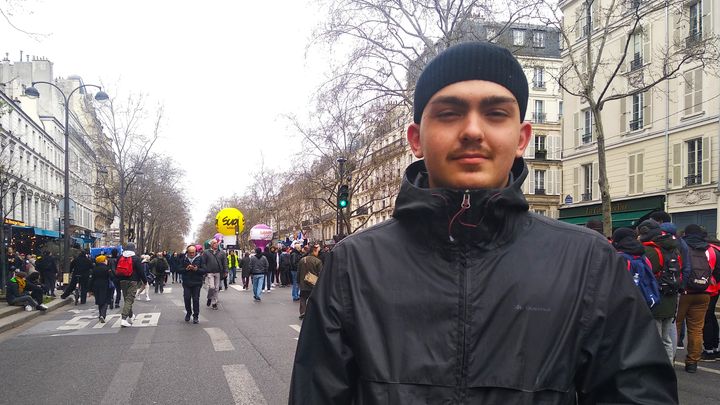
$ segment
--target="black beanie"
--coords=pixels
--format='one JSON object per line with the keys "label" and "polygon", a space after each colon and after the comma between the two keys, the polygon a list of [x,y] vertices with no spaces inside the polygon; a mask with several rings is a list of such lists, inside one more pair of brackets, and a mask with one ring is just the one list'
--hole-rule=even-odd
{"label": "black beanie", "polygon": [[451,47],[443,51],[428,63],[417,80],[414,97],[414,122],[419,124],[425,107],[433,95],[441,89],[453,83],[471,80],[482,80],[496,83],[508,89],[517,100],[520,112],[520,122],[524,121],[527,105],[529,92],[527,79],[520,64],[516,59],[506,48],[487,42],[466,42]]}
{"label": "black beanie", "polygon": [[647,219],[638,225],[638,233],[641,241],[644,242],[650,241],[659,236],[663,234],[659,224],[655,221],[651,219]]}
{"label": "black beanie", "polygon": [[704,237],[706,233],[703,229],[703,228],[696,224],[687,225],[684,231],[685,235],[692,235],[690,234],[700,235]]}
{"label": "black beanie", "polygon": [[636,239],[636,234],[634,230],[626,227],[622,227],[615,230],[612,236],[613,244],[614,245],[620,244],[623,240],[627,238]]}

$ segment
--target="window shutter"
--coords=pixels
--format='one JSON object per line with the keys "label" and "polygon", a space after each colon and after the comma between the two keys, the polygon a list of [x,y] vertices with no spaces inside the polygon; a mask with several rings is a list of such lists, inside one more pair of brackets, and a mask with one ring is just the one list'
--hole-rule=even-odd
{"label": "window shutter", "polygon": [[[632,58],[630,54],[626,55],[624,61],[620,66],[619,73],[622,74],[626,72],[628,64],[629,64]],[[619,54],[621,58],[622,56],[625,52],[625,42],[624,40],[620,40],[619,42],[618,40],[619,47],[618,54]]]}
{"label": "window shutter", "polygon": [[627,116],[626,97],[624,97],[620,99],[620,111],[621,115],[620,122],[620,132],[623,133],[627,132]]}
{"label": "window shutter", "polygon": [[592,199],[599,199],[600,197],[599,178],[599,166],[597,162],[594,162],[592,166],[593,176],[592,194]]}
{"label": "window shutter", "polygon": [[704,137],[702,140],[702,173],[701,171],[702,179],[702,184],[709,184],[711,179],[710,171],[711,167],[711,157],[712,153],[711,146],[711,137]]}
{"label": "window shutter", "polygon": [[682,143],[674,143],[671,148],[672,154],[671,159],[672,165],[671,184],[671,188],[676,188],[682,186]]}
{"label": "window shutter", "polygon": [[552,159],[555,160],[561,160],[562,158],[562,139],[560,136],[554,135],[550,137],[553,141],[552,154],[553,152]]}
{"label": "window shutter", "polygon": [[674,44],[681,49],[685,49],[684,41],[687,31],[683,22],[683,11],[685,11],[685,7],[680,7],[678,12],[673,13],[674,27]]}
{"label": "window shutter", "polygon": [[530,169],[529,174],[530,179],[529,188],[529,193],[527,194],[535,194],[535,169]]}
{"label": "window shutter", "polygon": [[555,179],[554,175],[556,170],[552,169],[551,169],[547,171],[546,172],[546,177],[545,181],[546,185],[545,190],[546,194],[549,195],[555,194],[554,189],[555,191]]}
{"label": "window shutter", "polygon": [[628,160],[628,195],[632,195],[636,193],[635,182],[636,178],[635,165],[636,159],[635,161],[636,155],[629,155]]}
{"label": "window shutter", "polygon": [[643,176],[644,154],[640,153],[636,155],[635,168],[637,169],[635,170],[636,176],[635,175],[636,191],[638,193],[643,193]]}
{"label": "window shutter", "polygon": [[591,14],[592,20],[592,26],[591,33],[596,30],[600,28],[600,0],[594,0],[592,4],[592,10]]}
{"label": "window shutter", "polygon": [[651,49],[651,27],[649,23],[642,29],[643,49],[643,64],[648,63],[651,61],[652,54]]}
{"label": "window shutter", "polygon": [[643,124],[644,127],[648,127],[652,125],[653,120],[652,119],[652,100],[653,102],[652,93],[652,88],[643,93]]}
{"label": "window shutter", "polygon": [[694,86],[693,79],[693,72],[688,72],[684,74],[684,115],[688,115],[692,114],[693,110],[693,84]]}
{"label": "window shutter", "polygon": [[530,173],[530,171],[529,169],[528,177],[525,178],[525,180],[522,185],[522,190],[523,194],[529,194]]}
{"label": "window shutter", "polygon": [[712,25],[711,10],[712,4],[716,1],[710,0],[704,0],[702,4],[703,9],[702,11],[703,15],[702,20],[703,28],[702,26],[703,32],[703,38],[710,38],[712,32]]}
{"label": "window shutter", "polygon": [[580,168],[577,166],[573,168],[572,187],[572,192],[573,200],[575,201],[579,201],[581,200],[579,190],[579,172]]}
{"label": "window shutter", "polygon": [[572,146],[575,146],[580,144],[581,142],[580,137],[581,131],[579,125],[580,114],[579,112],[575,112],[574,114],[573,112],[573,127],[574,129],[572,139],[573,141]]}
{"label": "window shutter", "polygon": [[528,146],[525,151],[524,157],[531,159],[535,159],[535,134],[533,133],[532,132],[531,137]]}
{"label": "window shutter", "polygon": [[694,74],[695,72],[693,85],[694,91],[694,112],[697,113],[701,112],[703,110],[702,101],[703,77],[702,69],[699,68],[694,70]]}
{"label": "window shutter", "polygon": [[582,36],[582,30],[583,12],[583,8],[585,8],[581,5],[576,11],[575,35],[576,40],[581,38]]}
{"label": "window shutter", "polygon": [[561,170],[557,168],[554,172],[554,177],[555,189],[553,193],[553,194],[558,195],[560,195],[562,191],[562,187],[561,180],[562,182],[561,174]]}

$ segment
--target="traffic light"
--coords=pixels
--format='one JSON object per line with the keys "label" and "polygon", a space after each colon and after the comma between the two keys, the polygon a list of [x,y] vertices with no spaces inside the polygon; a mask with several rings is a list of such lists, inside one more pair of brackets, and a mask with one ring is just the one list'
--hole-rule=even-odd
{"label": "traffic light", "polygon": [[338,191],[338,199],[337,203],[339,208],[346,208],[349,204],[349,189],[348,185],[340,185]]}

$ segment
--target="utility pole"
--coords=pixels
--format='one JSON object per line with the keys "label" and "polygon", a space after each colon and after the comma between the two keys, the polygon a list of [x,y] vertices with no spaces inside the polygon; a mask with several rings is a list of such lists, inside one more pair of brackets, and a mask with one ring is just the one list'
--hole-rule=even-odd
{"label": "utility pole", "polygon": [[[343,207],[336,203],[336,234],[341,240],[344,234],[343,217]],[[345,163],[347,159],[343,157],[338,157],[337,161],[339,165],[339,171],[338,194],[338,198],[340,193],[340,189],[344,181],[344,175]]]}

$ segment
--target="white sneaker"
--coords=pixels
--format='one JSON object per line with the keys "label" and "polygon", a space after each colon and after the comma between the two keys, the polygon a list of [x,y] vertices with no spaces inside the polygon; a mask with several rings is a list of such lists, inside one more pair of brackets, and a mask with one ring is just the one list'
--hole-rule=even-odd
{"label": "white sneaker", "polygon": [[48,309],[48,307],[43,304],[39,304],[37,309],[44,311]]}
{"label": "white sneaker", "polygon": [[133,323],[134,323],[134,322],[136,318],[136,314],[133,314],[131,318],[130,317],[130,322]]}
{"label": "white sneaker", "polygon": [[130,327],[133,325],[126,320],[127,319],[123,319],[121,322],[121,327]]}
{"label": "white sneaker", "polygon": [[26,310],[24,311],[31,312],[33,309],[31,305],[26,305],[24,309]]}

